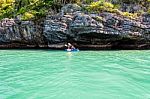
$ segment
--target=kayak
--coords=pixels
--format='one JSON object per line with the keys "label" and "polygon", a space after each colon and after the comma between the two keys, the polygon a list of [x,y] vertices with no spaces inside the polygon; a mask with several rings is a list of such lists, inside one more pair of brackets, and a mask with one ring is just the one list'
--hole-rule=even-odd
{"label": "kayak", "polygon": [[80,50],[78,49],[65,49],[65,51],[70,52],[78,52]]}

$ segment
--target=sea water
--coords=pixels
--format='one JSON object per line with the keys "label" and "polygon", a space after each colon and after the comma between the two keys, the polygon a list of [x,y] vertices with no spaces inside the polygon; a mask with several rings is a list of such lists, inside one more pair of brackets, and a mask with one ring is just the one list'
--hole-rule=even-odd
{"label": "sea water", "polygon": [[150,99],[150,50],[145,50],[140,51],[136,50],[128,51],[91,51],[69,52],[62,51],[40,50],[0,50],[0,99]]}

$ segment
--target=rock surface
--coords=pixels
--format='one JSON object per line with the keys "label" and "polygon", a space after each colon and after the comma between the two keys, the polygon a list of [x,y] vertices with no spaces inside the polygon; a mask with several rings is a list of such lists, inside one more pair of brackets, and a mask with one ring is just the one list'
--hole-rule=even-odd
{"label": "rock surface", "polygon": [[99,14],[92,13],[88,14],[85,12],[81,11],[81,9],[79,6],[72,4],[68,4],[61,9],[61,12],[55,15],[47,15],[44,21],[43,25],[38,25],[31,21],[19,21],[11,19],[7,19],[1,20],[0,25],[0,47],[12,48],[19,47],[35,47],[42,48],[40,47],[53,48],[57,48],[55,49],[64,48],[64,43],[70,42],[74,44],[76,46],[81,49],[149,49],[150,47],[150,15],[146,14],[142,16],[135,20],[131,20],[121,16],[114,14],[106,12]]}
{"label": "rock surface", "polygon": [[0,29],[0,47],[12,48],[19,47],[17,48],[22,47],[40,47],[40,44],[41,46],[43,42],[42,39],[43,41],[42,31],[40,30],[41,26],[39,28],[37,24],[36,26],[32,21],[21,21],[10,19],[6,19],[8,18],[1,20],[0,25],[1,26]]}

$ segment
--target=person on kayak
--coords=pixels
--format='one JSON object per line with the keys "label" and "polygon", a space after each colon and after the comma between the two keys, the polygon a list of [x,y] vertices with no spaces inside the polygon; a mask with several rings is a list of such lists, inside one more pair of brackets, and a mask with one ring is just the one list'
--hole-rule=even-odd
{"label": "person on kayak", "polygon": [[75,49],[75,48],[71,43],[67,43],[65,46],[68,48],[66,49]]}
{"label": "person on kayak", "polygon": [[71,43],[68,43],[64,45],[68,48],[66,49],[65,50],[69,52],[73,51],[74,52],[78,52],[79,50],[79,49],[74,47]]}

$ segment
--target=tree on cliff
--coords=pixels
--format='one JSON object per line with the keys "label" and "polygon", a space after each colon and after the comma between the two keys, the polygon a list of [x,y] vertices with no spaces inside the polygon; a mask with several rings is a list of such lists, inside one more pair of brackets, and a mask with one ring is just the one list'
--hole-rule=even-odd
{"label": "tree on cliff", "polygon": [[[13,18],[20,15],[22,20],[26,20],[35,18],[39,18],[45,16],[49,9],[57,10],[55,11],[58,12],[61,7],[65,4],[70,3],[77,3],[81,5],[83,4],[81,3],[86,3],[91,5],[92,9],[90,10],[92,10],[94,6],[94,8],[95,9],[97,9],[93,11],[99,11],[104,10],[112,13],[116,12],[119,13],[121,13],[117,11],[119,10],[118,8],[116,9],[116,7],[121,7],[123,3],[128,4],[136,4],[142,6],[143,9],[144,7],[144,10],[140,12],[147,11],[149,14],[150,12],[150,0],[0,0],[0,19],[7,18]],[[129,16],[129,17],[133,15],[131,14],[135,14],[133,13],[123,12],[123,14]],[[102,2],[104,2],[99,4],[94,2],[96,2],[96,1]],[[117,4],[114,4],[114,2],[117,2]],[[98,7],[96,8],[95,8],[96,6]],[[115,5],[112,5],[113,4]]]}

